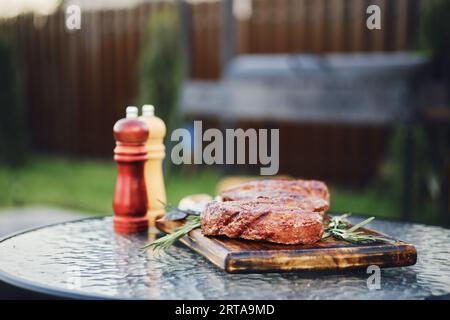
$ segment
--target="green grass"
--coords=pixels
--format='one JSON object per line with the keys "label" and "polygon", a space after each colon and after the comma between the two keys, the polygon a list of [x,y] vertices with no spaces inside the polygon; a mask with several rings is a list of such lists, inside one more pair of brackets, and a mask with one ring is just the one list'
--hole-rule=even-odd
{"label": "green grass", "polygon": [[[55,157],[35,156],[25,166],[18,169],[13,169],[0,166],[0,207],[39,205],[46,205],[73,209],[96,214],[112,214],[112,202],[117,172],[115,163],[111,161],[77,160]],[[213,194],[220,175],[217,171],[205,170],[192,173],[175,173],[165,179],[169,203],[177,203],[183,196],[194,193],[208,193]]]}
{"label": "green grass", "polygon": [[338,212],[374,216],[382,218],[386,218],[397,219],[401,218],[401,210],[399,204],[399,202],[394,199],[389,198],[385,195],[378,194],[375,190],[368,188],[359,191],[351,190],[353,189],[331,187],[331,191],[332,198],[332,210]]}
{"label": "green grass", "polygon": [[93,161],[70,160],[62,158],[50,157],[33,157],[25,166],[18,169],[0,167],[0,188],[4,191],[0,193],[0,206],[50,205],[97,213],[111,213],[112,194],[114,189],[115,173],[115,167],[113,163]]}
{"label": "green grass", "polygon": [[[331,187],[331,201],[332,211],[347,213],[351,213],[355,215],[374,216],[380,218],[402,220],[402,201],[401,192],[388,193],[386,190],[378,191],[373,187],[367,187],[362,190],[355,190],[344,188],[335,188]],[[425,203],[416,201],[418,200],[413,198],[414,203],[410,217],[412,221],[429,224],[442,224],[442,214],[437,203],[429,201]]]}
{"label": "green grass", "polygon": [[[0,207],[11,207],[37,205],[52,206],[78,210],[94,214],[112,214],[112,201],[116,177],[116,164],[112,161],[103,161],[72,159],[51,156],[33,156],[24,167],[16,169],[0,166]],[[400,201],[391,195],[378,192],[372,188],[368,188],[355,190],[337,187],[331,187],[332,210],[338,212],[347,212],[394,219],[401,218]],[[177,204],[181,198],[189,194],[202,193],[215,194],[217,184],[222,176],[220,171],[212,169],[200,169],[196,170],[172,170],[170,175],[165,177],[166,181],[166,190],[169,203]],[[421,212],[421,218],[416,220],[428,222],[434,218],[431,213]]]}

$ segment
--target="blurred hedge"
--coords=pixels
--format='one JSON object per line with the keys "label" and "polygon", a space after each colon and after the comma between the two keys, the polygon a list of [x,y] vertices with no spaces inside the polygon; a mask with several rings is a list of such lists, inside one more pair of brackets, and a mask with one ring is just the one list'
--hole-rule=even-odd
{"label": "blurred hedge", "polygon": [[141,50],[139,66],[139,82],[138,105],[147,104],[151,104],[155,105],[156,110],[156,115],[164,120],[169,130],[175,125],[176,118],[176,111],[183,74],[183,67],[181,38],[177,12],[175,8],[167,7],[151,14],[144,34],[143,45]]}
{"label": "blurred hedge", "polygon": [[424,8],[421,21],[421,44],[423,47],[431,52],[436,62],[435,67],[436,74],[442,77],[448,81],[450,81],[450,1],[446,0],[436,0],[432,1],[426,2]]}
{"label": "blurred hedge", "polygon": [[21,164],[25,161],[27,154],[27,134],[22,92],[22,87],[19,66],[15,49],[11,41],[9,41],[5,35],[0,34],[0,162],[9,165],[16,166]]}

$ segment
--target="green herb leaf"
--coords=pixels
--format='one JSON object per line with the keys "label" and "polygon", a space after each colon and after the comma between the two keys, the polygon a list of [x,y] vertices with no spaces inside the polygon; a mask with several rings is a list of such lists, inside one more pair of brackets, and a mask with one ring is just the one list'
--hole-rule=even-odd
{"label": "green herb leaf", "polygon": [[371,221],[375,219],[375,217],[371,217],[355,225],[346,231],[349,232],[353,232],[366,225],[370,223]]}
{"label": "green herb leaf", "polygon": [[148,244],[141,248],[141,249],[145,250],[150,248],[154,250],[164,249],[164,250],[168,248],[181,238],[187,234],[191,231],[201,226],[201,220],[200,216],[190,216],[185,220],[187,220],[185,224],[180,227],[175,229],[172,233],[166,235]]}
{"label": "green herb leaf", "polygon": [[387,238],[371,235],[357,230],[365,226],[371,222],[375,217],[371,217],[355,225],[350,227],[350,222],[346,219],[350,214],[345,214],[340,216],[331,217],[326,226],[324,234],[321,239],[323,239],[331,236],[336,239],[343,240],[348,242],[357,243],[368,243],[383,242],[394,243],[395,241]]}

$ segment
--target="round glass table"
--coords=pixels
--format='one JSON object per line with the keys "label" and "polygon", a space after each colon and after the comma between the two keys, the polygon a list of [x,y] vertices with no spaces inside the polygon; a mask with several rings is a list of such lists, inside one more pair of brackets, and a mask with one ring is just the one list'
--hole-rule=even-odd
{"label": "round glass table", "polygon": [[[381,270],[380,289],[369,289],[367,282],[369,275],[365,270],[341,273],[275,273],[253,274],[228,274],[213,265],[201,256],[180,244],[176,245],[165,252],[144,252],[139,248],[149,240],[147,235],[119,236],[112,231],[112,218],[91,218],[38,228],[11,235],[0,241],[0,280],[14,286],[53,296],[69,298],[168,299],[376,299],[420,299],[450,294],[450,230],[442,228],[410,223],[390,222],[376,219],[370,227],[416,245],[418,253],[417,265],[401,268],[385,269]],[[357,222],[359,218],[352,218],[353,222]]]}

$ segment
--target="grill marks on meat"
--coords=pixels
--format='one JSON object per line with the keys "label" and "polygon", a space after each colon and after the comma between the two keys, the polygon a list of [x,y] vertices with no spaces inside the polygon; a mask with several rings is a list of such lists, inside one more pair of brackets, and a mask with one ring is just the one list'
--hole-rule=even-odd
{"label": "grill marks on meat", "polygon": [[329,207],[329,192],[327,186],[322,181],[308,180],[257,180],[238,185],[230,188],[222,192],[221,195],[223,201],[250,200],[255,200],[263,198],[278,199],[287,204],[289,203],[298,205],[298,202],[308,202],[310,205],[314,202],[319,206],[312,211],[318,211],[322,210],[326,211]]}
{"label": "grill marks on meat", "polygon": [[241,238],[251,240],[264,240],[276,243],[289,244],[309,244],[319,241],[323,233],[323,218],[321,214],[317,212],[311,212],[292,207],[288,207],[271,202],[261,202],[257,200],[249,201],[245,200],[243,201],[215,202],[209,203],[202,214],[201,224],[202,232],[206,235],[223,235],[233,238]]}
{"label": "grill marks on meat", "polygon": [[201,217],[201,224],[202,232],[206,235],[223,235],[233,238],[241,238],[251,240],[265,240],[271,242],[285,244],[310,244],[319,241],[323,233],[323,215],[329,208],[329,192],[327,187],[323,182],[311,180],[259,180],[241,184],[223,191],[221,195],[224,202],[213,202],[207,205]]}
{"label": "grill marks on meat", "polygon": [[238,200],[241,201],[256,201],[262,204],[270,204],[274,205],[283,206],[287,208],[291,207],[293,208],[297,208],[303,211],[317,212],[323,214],[329,209],[329,205],[328,201],[320,198],[314,197],[309,197],[297,198],[289,196],[284,195],[280,196],[270,197],[260,196],[252,200]]}
{"label": "grill marks on meat", "polygon": [[321,198],[328,201],[330,197],[327,186],[322,181],[310,180],[280,180],[274,179],[272,180],[256,180],[240,184],[230,188],[222,192],[222,196],[224,200],[245,200],[258,195],[266,196],[275,195],[291,194],[296,196],[311,197],[311,196]]}

